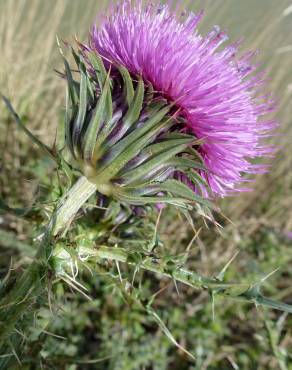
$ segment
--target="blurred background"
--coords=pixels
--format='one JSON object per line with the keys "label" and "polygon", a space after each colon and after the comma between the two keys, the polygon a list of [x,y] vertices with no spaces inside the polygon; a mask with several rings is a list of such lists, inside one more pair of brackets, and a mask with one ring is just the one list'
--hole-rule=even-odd
{"label": "blurred background", "polygon": [[[179,287],[180,295],[171,283],[156,299],[155,306],[178,342],[196,356],[195,362],[175,348],[161,330],[152,320],[123,300],[101,274],[92,284],[94,298],[91,302],[70,293],[60,313],[52,318],[49,309],[44,309],[26,341],[26,354],[20,368],[35,369],[117,369],[122,370],[159,369],[209,369],[213,370],[242,369],[292,369],[292,317],[284,314],[220,299],[215,301],[215,318],[212,312],[212,301],[206,292],[197,292],[185,287]],[[228,279],[244,282],[257,282],[277,269],[265,282],[265,294],[292,304],[292,149],[292,0],[199,0],[185,2],[186,7],[195,11],[203,8],[206,14],[199,28],[203,34],[215,24],[228,32],[231,41],[244,37],[243,50],[259,49],[258,62],[268,73],[268,90],[272,91],[278,103],[277,119],[280,123],[279,135],[270,139],[279,146],[279,152],[274,160],[269,175],[257,176],[253,192],[218,202],[225,216],[218,220],[223,226],[222,230],[203,227],[193,245],[188,267],[205,275],[215,275],[238,252],[228,271]],[[29,128],[42,140],[51,145],[55,142],[58,126],[63,118],[64,100],[64,83],[54,70],[63,68],[55,37],[71,41],[75,35],[82,41],[86,41],[89,28],[98,12],[106,6],[107,0],[0,0],[0,38],[1,42],[0,91],[9,98]],[[22,207],[32,203],[41,186],[49,182],[50,165],[17,128],[2,103],[0,111],[0,197],[10,205]],[[15,268],[20,268],[26,264],[33,253],[31,243],[33,236],[32,225],[11,216],[0,215],[0,261],[1,275],[5,273],[12,259]],[[160,231],[170,254],[180,253],[186,248],[192,235],[187,223],[175,215],[167,216],[166,212],[161,218]],[[143,290],[158,289],[169,283],[152,276],[145,276]]]}

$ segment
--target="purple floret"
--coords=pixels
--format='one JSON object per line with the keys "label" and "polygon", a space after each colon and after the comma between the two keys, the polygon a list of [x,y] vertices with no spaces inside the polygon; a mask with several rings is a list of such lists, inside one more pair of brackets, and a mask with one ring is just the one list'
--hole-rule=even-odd
{"label": "purple floret", "polygon": [[[239,184],[247,182],[245,174],[265,173],[267,169],[267,165],[251,163],[250,159],[269,156],[274,152],[274,148],[263,143],[262,139],[269,136],[276,125],[274,121],[265,119],[265,116],[273,111],[273,101],[261,92],[263,85],[263,75],[256,72],[257,67],[250,62],[255,53],[250,52],[238,57],[237,54],[238,42],[224,48],[222,44],[227,40],[227,36],[216,25],[207,36],[201,36],[196,29],[202,14],[185,14],[180,16],[167,5],[154,4],[145,6],[140,0],[119,2],[117,6],[112,5],[110,12],[91,30],[89,48],[98,52],[105,60],[123,65],[133,74],[141,74],[145,81],[150,81],[156,90],[180,107],[188,125],[196,137],[204,140],[199,150],[208,171],[200,173],[208,183],[213,195],[222,196],[248,190]],[[207,197],[207,189],[201,189],[205,193]]]}

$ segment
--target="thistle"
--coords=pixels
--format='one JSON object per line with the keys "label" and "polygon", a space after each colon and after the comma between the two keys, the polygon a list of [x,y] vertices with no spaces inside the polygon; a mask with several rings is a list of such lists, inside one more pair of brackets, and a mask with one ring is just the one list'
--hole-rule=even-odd
{"label": "thistle", "polygon": [[[110,8],[109,14],[105,14],[98,25],[93,26],[90,35],[88,50],[99,53],[104,59],[107,65],[118,64],[128,69],[130,73],[140,75],[145,81],[149,81],[158,92],[178,107],[184,120],[180,123],[180,131],[188,133],[203,141],[198,150],[202,158],[205,169],[197,171],[208,184],[211,191],[209,195],[224,196],[248,190],[240,184],[246,181],[246,174],[264,173],[268,165],[251,163],[251,159],[268,156],[273,153],[274,148],[263,143],[264,138],[271,135],[271,131],[276,127],[276,123],[264,117],[273,110],[273,100],[263,92],[263,74],[257,72],[257,67],[252,61],[255,53],[251,52],[238,56],[239,42],[223,47],[229,37],[217,26],[205,37],[201,36],[196,29],[202,15],[183,12],[180,17],[176,12],[172,12],[168,4],[162,5],[157,2],[146,5],[140,0],[133,2],[126,0]],[[192,179],[183,175],[184,181],[193,189]],[[208,196],[208,188],[201,184],[199,188]]]}
{"label": "thistle", "polygon": [[[251,159],[272,155],[274,148],[263,143],[262,139],[270,135],[276,124],[263,118],[274,108],[271,99],[260,95],[262,80],[251,63],[253,52],[237,58],[236,51],[237,44],[218,49],[227,38],[217,27],[204,38],[194,31],[202,15],[183,15],[179,17],[166,5],[145,5],[139,0],[132,2],[127,0],[112,9],[99,25],[92,28],[88,45],[77,43],[77,48],[71,50],[75,65],[71,67],[62,51],[65,69],[60,75],[66,80],[67,88],[64,127],[64,147],[58,151],[50,149],[33,136],[23,124],[8,100],[3,99],[19,125],[39,147],[57,163],[58,168],[72,177],[75,183],[57,202],[45,231],[39,238],[40,242],[35,260],[17,283],[7,294],[7,285],[0,286],[5,296],[0,308],[0,344],[12,336],[15,327],[32,303],[26,297],[44,295],[50,275],[56,276],[73,285],[79,283],[68,272],[80,267],[95,266],[96,262],[105,259],[124,263],[172,278],[187,285],[232,298],[291,312],[290,306],[267,299],[260,292],[260,284],[241,286],[223,281],[226,268],[216,277],[207,278],[187,270],[175,261],[161,261],[155,256],[156,234],[151,242],[144,236],[148,225],[144,225],[139,211],[154,214],[162,203],[177,207],[191,221],[190,212],[197,207],[207,215],[212,203],[207,198],[221,197],[245,190],[240,184],[246,181],[245,174],[266,172],[266,164],[254,164]],[[91,196],[96,204],[106,205],[106,211],[100,211],[99,229],[94,236],[95,244],[89,247],[80,244],[76,230],[71,239],[77,244],[70,248],[62,239],[76,215]],[[121,226],[128,232],[126,237],[121,233],[114,243],[109,239],[109,229]],[[127,237],[140,234],[140,245],[128,249]],[[122,208],[129,212],[123,217]],[[5,210],[13,211],[5,205]]]}

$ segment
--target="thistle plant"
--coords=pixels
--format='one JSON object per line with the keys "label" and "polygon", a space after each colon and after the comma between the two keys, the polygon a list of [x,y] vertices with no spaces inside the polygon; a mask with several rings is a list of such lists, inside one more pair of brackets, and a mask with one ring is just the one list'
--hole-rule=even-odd
{"label": "thistle plant", "polygon": [[[52,281],[60,278],[85,295],[85,289],[78,280],[78,273],[87,269],[91,271],[104,260],[125,264],[161,275],[195,288],[209,291],[212,296],[217,295],[291,312],[291,306],[265,297],[260,292],[261,282],[250,285],[228,282],[224,278],[228,263],[216,277],[202,276],[185,268],[186,259],[175,256],[162,258],[156,248],[158,243],[155,224],[160,208],[175,207],[191,224],[198,215],[213,221],[212,213],[218,211],[214,204],[216,198],[248,190],[240,184],[250,181],[245,175],[266,172],[267,165],[253,162],[254,158],[272,156],[274,148],[264,143],[263,139],[271,134],[277,123],[265,118],[273,109],[273,101],[261,92],[263,80],[252,63],[253,52],[237,57],[238,43],[222,48],[227,36],[217,28],[203,38],[195,29],[202,15],[184,13],[180,16],[167,5],[154,4],[146,5],[139,1],[125,1],[111,9],[101,22],[92,28],[88,45],[77,42],[72,46],[65,43],[61,52],[65,69],[59,73],[67,85],[64,127],[64,141],[51,149],[41,142],[26,128],[8,100],[4,100],[19,126],[56,164],[56,168],[67,177],[67,184],[59,183],[63,194],[55,202],[48,225],[40,232],[38,249],[34,261],[15,283],[5,278],[1,284],[0,321],[0,342],[5,350],[20,348],[19,330],[24,330],[30,321],[28,317],[44,304]],[[144,310],[152,315],[174,343],[178,344],[148,303]],[[78,231],[78,223],[88,222],[88,234],[85,242]],[[2,203],[5,212],[22,213]],[[74,65],[69,63],[64,51],[70,51]],[[74,219],[82,213],[83,218]]]}

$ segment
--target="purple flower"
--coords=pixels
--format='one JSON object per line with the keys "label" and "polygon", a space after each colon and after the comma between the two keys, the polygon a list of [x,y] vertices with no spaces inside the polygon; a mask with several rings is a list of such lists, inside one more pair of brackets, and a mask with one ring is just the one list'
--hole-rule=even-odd
{"label": "purple flower", "polygon": [[[273,111],[273,103],[270,97],[261,93],[263,82],[263,75],[256,72],[257,67],[250,62],[255,53],[249,52],[237,57],[238,42],[223,48],[222,44],[227,40],[227,35],[216,26],[207,36],[201,36],[196,29],[202,14],[184,13],[179,16],[169,5],[161,5],[157,3],[145,6],[140,0],[132,1],[127,0],[116,6],[112,5],[110,12],[99,21],[99,25],[92,28],[90,36],[89,48],[99,53],[107,63],[120,64],[124,66],[133,74],[141,74],[145,81],[150,81],[156,90],[180,107],[188,125],[181,130],[191,130],[195,136],[204,140],[199,150],[208,171],[200,173],[208,183],[212,193],[221,196],[233,194],[237,191],[247,191],[240,184],[247,181],[245,174],[265,173],[267,169],[267,165],[250,163],[250,159],[271,155],[275,149],[262,143],[262,139],[271,135],[271,131],[276,125],[274,121],[265,119],[266,114]],[[203,189],[204,194],[208,197],[207,190]]]}

